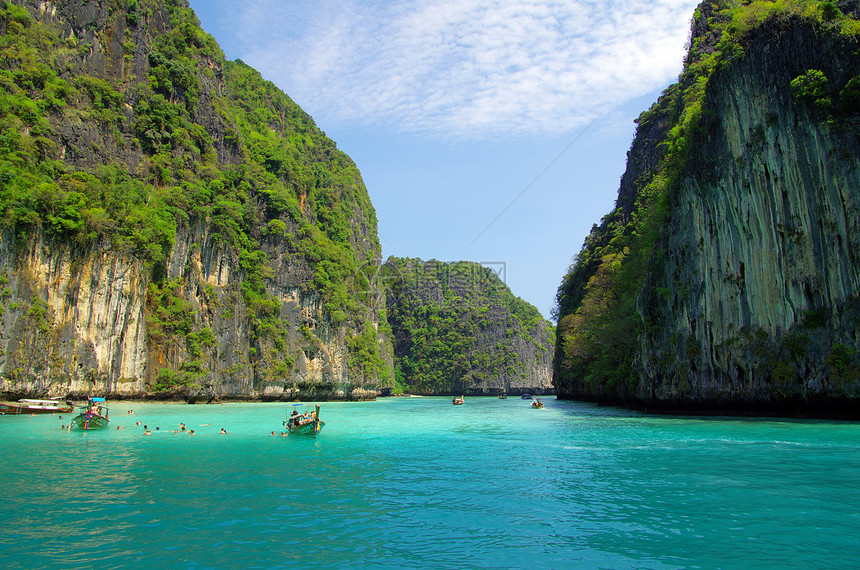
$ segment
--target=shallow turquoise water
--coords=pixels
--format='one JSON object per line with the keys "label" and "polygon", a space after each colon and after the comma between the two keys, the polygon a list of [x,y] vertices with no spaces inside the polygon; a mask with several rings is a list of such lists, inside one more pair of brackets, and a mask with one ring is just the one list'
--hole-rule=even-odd
{"label": "shallow turquoise water", "polygon": [[[0,568],[138,567],[155,568],[273,568],[313,564],[323,567],[460,568],[854,568],[860,559],[860,423],[645,416],[623,410],[545,399],[546,409],[534,410],[520,399],[468,398],[464,406],[451,406],[448,398],[398,398],[362,403],[322,403],[322,418],[328,423],[318,439],[272,437],[289,406],[282,404],[228,404],[220,406],[112,402],[112,428],[101,432],[63,431],[70,418],[0,416],[0,452],[3,458],[0,510]],[[172,433],[182,421],[197,434]],[[136,420],[154,432],[146,437]]]}

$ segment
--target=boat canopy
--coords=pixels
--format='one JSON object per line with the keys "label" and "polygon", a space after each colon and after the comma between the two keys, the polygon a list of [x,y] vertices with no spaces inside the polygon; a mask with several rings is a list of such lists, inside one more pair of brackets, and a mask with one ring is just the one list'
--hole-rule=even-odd
{"label": "boat canopy", "polygon": [[94,402],[105,402],[105,398],[101,397],[93,397],[89,399]]}

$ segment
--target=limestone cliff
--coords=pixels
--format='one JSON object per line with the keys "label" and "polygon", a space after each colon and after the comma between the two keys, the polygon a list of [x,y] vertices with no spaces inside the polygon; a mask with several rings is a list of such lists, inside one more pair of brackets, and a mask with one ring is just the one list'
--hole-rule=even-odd
{"label": "limestone cliff", "polygon": [[[559,292],[560,318],[554,383],[563,396],[689,409],[812,411],[856,411],[860,402],[860,331],[857,326],[860,307],[860,140],[857,135],[860,118],[857,2],[702,2],[694,17],[692,44],[681,79],[641,119],[625,177],[635,182],[620,193],[617,207],[591,235]],[[637,147],[656,150],[648,156],[637,155]]]}
{"label": "limestone cliff", "polygon": [[380,283],[372,279],[380,258],[375,215],[357,168],[289,98],[243,63],[225,61],[215,41],[201,30],[187,2],[166,0],[53,2],[24,0],[2,4],[0,78],[3,88],[0,110],[0,204],[4,231],[0,237],[0,391],[13,395],[109,396],[364,399],[390,392],[393,385],[391,342],[379,318],[385,302]]}
{"label": "limestone cliff", "polygon": [[428,395],[453,395],[544,394],[551,393],[552,326],[540,314],[536,308],[514,296],[501,280],[490,268],[468,262],[449,263],[391,257],[382,267],[381,275],[386,285],[388,318],[394,340],[395,369],[400,387],[412,393]]}

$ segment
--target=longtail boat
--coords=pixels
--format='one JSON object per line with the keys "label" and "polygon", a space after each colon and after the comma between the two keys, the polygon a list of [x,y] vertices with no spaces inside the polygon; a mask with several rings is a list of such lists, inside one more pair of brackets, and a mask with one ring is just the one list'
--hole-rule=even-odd
{"label": "longtail boat", "polygon": [[452,400],[452,405],[463,405],[464,403],[464,397],[462,396],[460,397],[454,397]]}
{"label": "longtail boat", "polygon": [[316,403],[314,411],[301,413],[296,409],[303,404],[294,404],[292,411],[287,419],[282,423],[287,429],[287,435],[298,435],[315,437],[325,425],[325,422],[320,419],[320,405]]}
{"label": "longtail boat", "polygon": [[544,404],[542,403],[541,399],[534,399],[531,405],[532,407],[537,409],[544,408]]}
{"label": "longtail boat", "polygon": [[73,411],[73,406],[71,402],[61,402],[58,397],[49,399],[20,399],[16,402],[0,402],[0,415],[15,414],[40,414],[69,413]]}
{"label": "longtail boat", "polygon": [[98,429],[106,427],[109,422],[109,410],[105,403],[104,397],[93,397],[88,399],[87,405],[80,408],[80,412],[72,421],[78,428],[86,430]]}

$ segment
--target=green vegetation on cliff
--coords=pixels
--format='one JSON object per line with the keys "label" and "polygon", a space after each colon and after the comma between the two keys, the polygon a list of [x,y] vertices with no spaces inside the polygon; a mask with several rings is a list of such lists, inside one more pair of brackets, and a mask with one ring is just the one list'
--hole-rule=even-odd
{"label": "green vegetation on cliff", "polygon": [[[721,0],[701,3],[694,16],[690,51],[678,83],[668,88],[650,110],[639,116],[637,134],[615,209],[593,228],[558,290],[556,313],[558,320],[554,382],[561,393],[583,397],[634,400],[642,395],[643,370],[640,362],[642,337],[668,326],[657,310],[644,310],[662,299],[690,296],[689,283],[677,280],[645,286],[650,274],[669,255],[662,241],[677,204],[677,196],[683,182],[690,178],[704,180],[714,177],[718,167],[713,157],[700,156],[704,143],[713,136],[712,129],[721,110],[707,107],[712,77],[735,66],[747,57],[746,51],[760,29],[783,27],[793,22],[816,30],[816,34],[837,36],[856,49],[860,31],[858,3],[790,0]],[[838,73],[815,68],[798,69],[789,85],[795,102],[840,133],[856,133],[860,78],[860,64]],[[697,358],[702,348],[701,339],[679,336],[677,353],[663,358]],[[764,129],[751,133],[761,141]]]}
{"label": "green vegetation on cliff", "polygon": [[512,390],[542,392],[549,389],[552,336],[551,326],[532,305],[514,296],[507,287],[489,268],[470,262],[445,263],[391,257],[382,267],[381,274],[388,292],[388,318],[394,338],[395,372],[399,389],[420,394],[494,394]]}
{"label": "green vegetation on cliff", "polygon": [[[240,294],[250,318],[252,355],[260,382],[277,381],[290,374],[299,350],[289,339],[298,336],[269,290],[273,278],[270,251],[286,251],[297,266],[308,268],[309,276],[301,284],[305,292],[322,298],[328,322],[351,331],[354,367],[386,382],[390,374],[378,342],[361,342],[367,334],[366,321],[379,318],[367,310],[368,283],[361,268],[373,265],[380,255],[375,214],[357,168],[290,98],[241,61],[227,62],[214,39],[203,31],[188,4],[177,0],[112,0],[96,7],[92,21],[72,16],[73,6],[60,7],[57,12],[28,10],[26,2],[0,2],[0,225],[21,249],[38,234],[79,251],[97,250],[133,256],[146,264],[151,280],[147,319],[151,348],[169,355],[158,375],[156,389],[193,384],[210,372],[199,365],[201,335],[206,336],[206,325],[175,290],[194,286],[188,271],[177,282],[165,273],[180,228],[208,227],[218,245],[230,251],[241,274]],[[178,310],[183,319],[170,323]]]}

